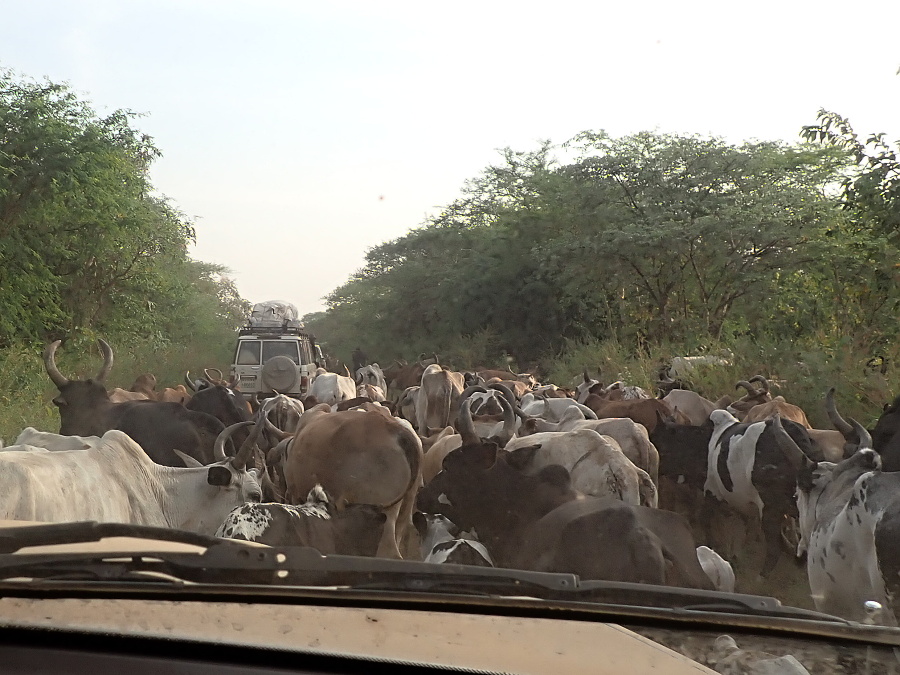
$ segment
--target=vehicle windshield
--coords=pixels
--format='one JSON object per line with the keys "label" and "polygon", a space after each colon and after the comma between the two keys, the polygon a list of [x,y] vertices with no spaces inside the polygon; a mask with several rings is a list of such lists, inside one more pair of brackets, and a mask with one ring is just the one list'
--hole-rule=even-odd
{"label": "vehicle windshield", "polygon": [[[900,22],[900,3],[863,3],[835,12],[765,2],[759,9],[708,3],[553,4],[544,7],[296,4],[64,3],[22,3],[0,26],[0,363],[0,521],[125,522],[282,547],[309,547],[325,555],[512,570],[693,592],[751,594],[858,625],[898,626],[899,564],[893,519],[900,514],[900,117],[900,59],[886,28]],[[510,596],[522,579],[481,577],[465,580],[485,596]],[[661,607],[667,600],[625,592],[621,604]],[[462,594],[458,585],[416,580],[439,596]],[[392,575],[371,582],[412,592]]]}

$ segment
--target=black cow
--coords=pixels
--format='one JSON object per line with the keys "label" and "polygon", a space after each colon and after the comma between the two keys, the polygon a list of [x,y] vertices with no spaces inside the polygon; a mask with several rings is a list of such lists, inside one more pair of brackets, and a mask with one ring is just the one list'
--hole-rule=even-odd
{"label": "black cow", "polygon": [[214,449],[216,437],[225,429],[225,425],[214,417],[205,413],[186,409],[182,404],[151,401],[130,401],[122,403],[112,403],[104,384],[113,364],[113,351],[104,340],[98,340],[104,359],[104,364],[95,378],[84,380],[70,380],[61,374],[55,363],[55,353],[61,341],[48,345],[44,352],[44,363],[49,376],[60,392],[52,401],[59,409],[61,421],[60,435],[101,436],[108,430],[117,429],[126,433],[141,446],[154,462],[168,466],[185,466],[184,461],[174,452],[175,448],[205,465],[224,458],[216,458]]}
{"label": "black cow", "polygon": [[891,403],[886,405],[871,434],[874,448],[881,456],[883,471],[900,471],[900,395]]}

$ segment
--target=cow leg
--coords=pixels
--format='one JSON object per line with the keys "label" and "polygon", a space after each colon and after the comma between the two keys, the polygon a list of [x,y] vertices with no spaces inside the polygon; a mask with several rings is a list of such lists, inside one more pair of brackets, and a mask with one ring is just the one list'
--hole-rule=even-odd
{"label": "cow leg", "polygon": [[385,510],[386,519],[381,539],[375,557],[402,559],[397,542],[397,521],[403,504],[401,501]]}
{"label": "cow leg", "polygon": [[775,567],[780,557],[781,553],[782,518],[777,514],[771,515],[764,512],[761,525],[764,537],[766,554],[760,575],[764,578],[768,577]]}

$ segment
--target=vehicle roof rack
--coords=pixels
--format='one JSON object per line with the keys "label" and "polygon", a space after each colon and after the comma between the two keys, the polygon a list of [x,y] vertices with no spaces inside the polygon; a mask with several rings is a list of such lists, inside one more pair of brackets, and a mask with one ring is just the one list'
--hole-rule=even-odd
{"label": "vehicle roof rack", "polygon": [[268,336],[297,335],[297,336],[306,335],[304,328],[300,326],[257,326],[244,326],[239,329],[239,336],[252,335],[264,335]]}

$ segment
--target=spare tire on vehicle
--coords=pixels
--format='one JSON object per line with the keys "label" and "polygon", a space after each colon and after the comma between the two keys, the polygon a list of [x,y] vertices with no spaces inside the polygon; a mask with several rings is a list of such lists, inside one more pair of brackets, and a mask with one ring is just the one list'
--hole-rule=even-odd
{"label": "spare tire on vehicle", "polygon": [[298,377],[296,364],[289,358],[280,354],[269,359],[263,367],[261,372],[262,382],[267,389],[280,392],[288,392],[295,391]]}

